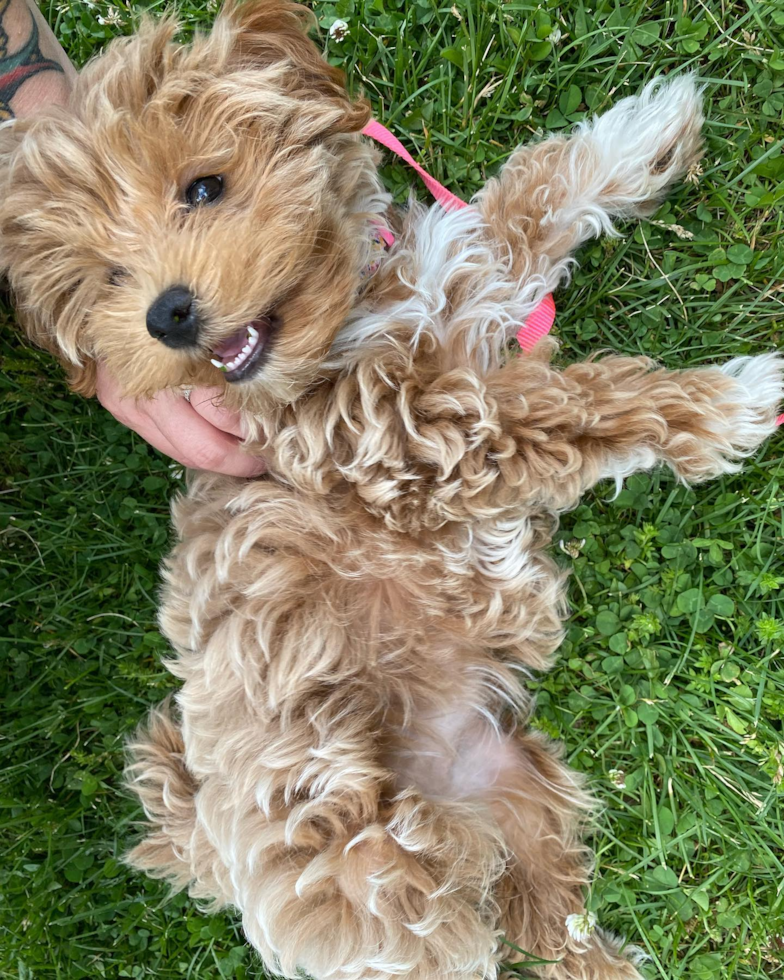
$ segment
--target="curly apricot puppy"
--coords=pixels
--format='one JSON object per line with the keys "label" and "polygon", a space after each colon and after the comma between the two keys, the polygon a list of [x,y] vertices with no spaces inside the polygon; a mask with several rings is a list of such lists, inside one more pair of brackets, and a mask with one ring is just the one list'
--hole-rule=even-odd
{"label": "curly apricot puppy", "polygon": [[[131,780],[151,825],[128,859],[136,866],[241,911],[247,936],[272,972],[321,980],[476,980],[497,977],[506,939],[551,962],[539,974],[556,980],[628,980],[639,975],[627,949],[599,930],[583,942],[568,935],[565,919],[581,911],[590,862],[580,829],[593,803],[554,747],[521,723],[531,706],[519,674],[548,668],[561,636],[562,576],[546,551],[557,515],[597,481],[666,463],[684,480],[698,481],[731,471],[772,432],[782,388],[782,362],[771,354],[698,370],[666,371],[641,358],[605,357],[556,371],[546,342],[530,356],[509,357],[506,342],[543,296],[566,278],[573,250],[588,237],[612,230],[612,217],[644,214],[700,155],[701,99],[691,78],[655,82],[573,133],[519,149],[465,211],[393,210],[376,173],[377,151],[360,136],[369,108],[348,99],[339,73],[322,61],[306,34],[309,14],[286,0],[263,0],[225,7],[210,36],[177,46],[173,21],[146,22],[135,38],[117,41],[82,73],[68,109],[6,127],[0,135],[0,258],[30,335],[70,365],[77,389],[90,393],[95,359],[104,359],[131,395],[187,384],[224,384],[226,404],[244,412],[249,448],[270,461],[267,477],[246,482],[201,472],[173,508],[179,542],[167,563],[160,625],[178,654],[169,667],[182,682],[175,712],[160,707],[132,748]],[[384,224],[397,241],[373,275],[372,238]]]}

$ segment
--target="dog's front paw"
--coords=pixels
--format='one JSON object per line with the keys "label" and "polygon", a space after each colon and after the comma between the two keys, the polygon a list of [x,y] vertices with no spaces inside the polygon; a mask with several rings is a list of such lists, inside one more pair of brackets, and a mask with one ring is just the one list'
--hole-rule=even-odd
{"label": "dog's front paw", "polygon": [[774,353],[752,357],[736,358],[719,367],[684,372],[685,386],[690,396],[690,409],[672,425],[673,432],[666,448],[666,454],[678,475],[691,483],[739,471],[741,459],[752,455],[776,429],[777,416],[784,392],[784,360]]}
{"label": "dog's front paw", "polygon": [[734,449],[742,455],[754,452],[775,429],[784,396],[784,358],[774,353],[755,356],[738,357],[721,366],[721,371],[735,381],[734,387],[722,395],[722,400],[726,402],[726,411],[731,428],[729,434]]}
{"label": "dog's front paw", "polygon": [[625,98],[591,124],[591,133],[602,162],[603,175],[614,188],[614,194],[626,200],[626,207],[621,210],[629,217],[652,213],[670,185],[697,164],[702,154],[701,132],[703,121],[701,89],[693,75],[684,75],[671,79],[658,78],[646,85],[638,95]]}

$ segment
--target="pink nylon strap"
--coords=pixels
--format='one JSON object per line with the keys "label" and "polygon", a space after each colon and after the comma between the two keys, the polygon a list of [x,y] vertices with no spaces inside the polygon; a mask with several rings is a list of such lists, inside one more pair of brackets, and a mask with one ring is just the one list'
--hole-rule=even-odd
{"label": "pink nylon strap", "polygon": [[531,351],[539,341],[549,333],[555,320],[556,308],[552,293],[546,295],[539,305],[535,308],[517,333],[517,340],[523,350],[527,352]]}
{"label": "pink nylon strap", "polygon": [[430,192],[439,204],[446,210],[456,210],[467,206],[465,202],[453,194],[428,173],[413,158],[398,139],[385,127],[376,120],[371,120],[363,130],[363,134],[377,141],[407,162],[420,176]]}
{"label": "pink nylon strap", "polygon": [[[441,184],[417,163],[399,140],[385,127],[376,120],[371,120],[363,130],[363,134],[375,140],[404,160],[419,174],[428,189],[439,204],[448,211],[464,208],[468,205]],[[548,294],[540,304],[533,311],[517,333],[517,340],[523,350],[527,352],[533,349],[537,342],[549,333],[555,318],[555,304],[552,294]]]}

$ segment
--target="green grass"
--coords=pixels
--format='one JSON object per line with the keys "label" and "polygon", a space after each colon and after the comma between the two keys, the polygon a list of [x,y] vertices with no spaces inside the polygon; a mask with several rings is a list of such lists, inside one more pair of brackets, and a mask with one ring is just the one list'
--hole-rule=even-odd
{"label": "green grass", "polygon": [[[784,613],[782,432],[737,476],[690,492],[664,474],[634,477],[615,501],[603,486],[563,522],[563,563],[573,568],[570,591],[574,611],[558,668],[540,682],[538,725],[566,743],[569,757],[608,806],[595,836],[599,873],[588,901],[602,921],[649,951],[648,977],[757,980],[784,974],[784,734]],[[168,543],[168,497],[181,484],[179,471],[99,409],[68,394],[51,359],[22,345],[7,315],[0,353],[0,603],[3,677],[0,904],[0,976],[21,978],[261,977],[232,917],[202,915],[194,903],[126,870],[118,862],[140,814],[121,789],[123,740],[143,714],[173,686],[160,661],[166,648],[155,627],[156,566]],[[495,170],[515,144],[544,128],[558,131],[635,89],[659,71],[696,70],[707,83],[707,155],[693,185],[683,185],[652,220],[584,249],[573,284],[558,296],[558,329],[567,361],[601,346],[655,355],[672,367],[781,347],[784,168],[784,5],[708,0],[543,3],[397,0],[316,5],[324,28],[338,15],[350,23],[349,38],[325,46],[331,61],[345,66],[353,89],[364,87],[378,116],[400,134],[420,159],[454,189],[467,195]],[[129,11],[67,0],[44,9],[74,60],[80,63],[114,34],[131,31]],[[412,174],[392,164],[384,172],[390,186],[402,195]],[[209,4],[183,4],[186,25],[209,22]]]}

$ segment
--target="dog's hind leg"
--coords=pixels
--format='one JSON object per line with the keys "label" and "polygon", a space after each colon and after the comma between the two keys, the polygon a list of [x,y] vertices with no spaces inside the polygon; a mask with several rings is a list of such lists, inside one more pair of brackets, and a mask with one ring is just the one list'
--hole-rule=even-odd
{"label": "dog's hind leg", "polygon": [[[199,866],[220,880],[218,897],[241,910],[244,931],[271,973],[292,978],[306,975],[318,980],[434,980],[483,980],[496,977],[496,915],[492,886],[504,869],[504,849],[493,821],[465,802],[431,802],[413,788],[395,785],[392,773],[377,759],[384,725],[377,692],[348,680],[338,685],[318,686],[270,716],[234,688],[224,698],[215,694],[209,707],[187,684],[182,699],[206,708],[188,716],[188,737],[210,739],[197,752],[201,776],[195,803],[198,825],[208,853]],[[150,813],[155,825],[153,835],[132,853],[133,863],[171,875],[176,849],[170,845],[181,828],[167,825],[159,810],[167,795],[159,792]],[[168,776],[152,776],[160,786]],[[313,621],[312,640],[321,625]]]}
{"label": "dog's hind leg", "polygon": [[558,749],[530,731],[506,736],[508,762],[490,791],[491,805],[509,853],[507,872],[497,885],[496,895],[500,910],[500,926],[509,945],[504,957],[509,964],[527,959],[512,947],[551,963],[536,967],[536,975],[551,980],[640,980],[640,975],[629,956],[638,950],[622,951],[618,940],[599,929],[587,929],[583,939],[567,922],[567,917],[584,915],[584,887],[588,882],[590,870],[589,852],[581,842],[582,826],[593,805],[578,779],[560,760]]}
{"label": "dog's hind leg", "polygon": [[496,977],[496,910],[492,887],[504,869],[504,847],[493,821],[465,802],[432,802],[414,789],[393,785],[392,775],[375,761],[377,719],[366,714],[367,700],[343,689],[332,698],[301,706],[313,725],[265,726],[257,719],[245,730],[236,724],[225,744],[215,743],[215,752],[228,758],[218,773],[198,781],[185,765],[183,739],[166,703],[154,712],[130,748],[129,786],[141,799],[150,824],[145,838],[126,856],[127,863],[220,905],[230,904],[240,909],[245,933],[272,972],[288,977],[311,976],[317,980],[434,980],[483,980]]}
{"label": "dog's hind leg", "polygon": [[[547,962],[537,967],[538,975],[553,980],[639,980],[639,974],[612,938],[596,930],[582,942],[570,934],[568,916],[584,914],[584,889],[590,880],[591,855],[581,837],[594,806],[579,777],[561,761],[559,748],[535,733],[520,728],[508,732],[497,719],[498,705],[483,704],[475,676],[456,699],[441,704],[441,711],[419,711],[415,727],[400,742],[392,762],[400,785],[416,785],[425,796],[471,804],[494,823],[503,842],[506,860],[503,874],[493,886],[499,933],[507,942],[499,947],[498,959],[511,965],[525,959],[514,947]],[[484,671],[486,695],[492,689],[494,698],[507,687],[508,671]]]}
{"label": "dog's hind leg", "polygon": [[390,774],[376,759],[380,718],[369,692],[343,688],[299,706],[299,723],[232,734],[230,749],[236,760],[236,770],[204,783],[199,802],[234,887],[233,903],[242,910],[244,930],[270,970],[290,978],[306,974],[318,980],[434,980],[480,980],[495,976],[495,911],[491,887],[503,868],[503,847],[492,823],[465,804],[430,803],[414,789],[394,787]]}
{"label": "dog's hind leg", "polygon": [[126,771],[126,784],[139,798],[151,827],[145,839],[126,856],[128,863],[156,877],[165,877],[181,888],[187,886],[193,877],[190,860],[191,838],[195,824],[195,809],[194,798],[197,786],[183,763],[184,747],[181,733],[172,716],[168,699],[151,712],[146,726],[138,731],[135,739],[128,747],[132,760]]}
{"label": "dog's hind leg", "polygon": [[217,904],[225,902],[229,897],[213,873],[215,853],[197,820],[196,805],[198,783],[185,765],[182,735],[168,699],[150,713],[147,724],[139,730],[128,748],[131,761],[126,770],[126,784],[139,798],[149,822],[146,835],[125,857],[126,862],[154,877],[167,879],[177,888],[189,887],[192,896],[209,898]]}
{"label": "dog's hind leg", "polygon": [[634,217],[651,213],[663,198],[669,186],[700,160],[702,115],[700,91],[692,75],[650,82],[637,96],[626,97],[605,114],[580,124],[572,137],[554,137],[515,150],[498,177],[490,181],[475,199],[494,238],[510,248],[514,274],[520,277],[542,276],[548,290],[555,288],[568,269],[569,256],[584,240],[613,231],[612,219]]}

